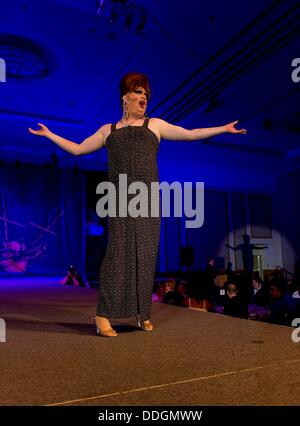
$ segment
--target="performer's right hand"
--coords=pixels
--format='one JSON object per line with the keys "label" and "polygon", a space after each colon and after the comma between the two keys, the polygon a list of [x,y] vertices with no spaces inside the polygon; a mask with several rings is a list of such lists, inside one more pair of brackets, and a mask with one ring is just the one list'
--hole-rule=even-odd
{"label": "performer's right hand", "polygon": [[28,129],[30,133],[41,136],[46,136],[48,135],[50,131],[49,130],[46,126],[41,123],[38,123],[40,129],[36,130],[33,130],[33,129],[29,127]]}

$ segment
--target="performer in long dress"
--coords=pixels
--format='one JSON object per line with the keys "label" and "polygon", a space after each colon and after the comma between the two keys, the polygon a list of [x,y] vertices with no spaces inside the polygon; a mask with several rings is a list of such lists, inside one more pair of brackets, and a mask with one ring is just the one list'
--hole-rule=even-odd
{"label": "performer in long dress", "polygon": [[[149,81],[146,75],[137,73],[128,73],[121,79],[120,86],[121,101],[123,108],[123,115],[117,123],[104,125],[95,133],[78,144],[63,138],[53,133],[42,123],[38,123],[40,128],[36,130],[29,128],[30,133],[47,137],[65,151],[77,156],[90,153],[106,147],[108,155],[108,177],[110,182],[114,183],[118,198],[119,178],[121,174],[127,176],[128,185],[133,182],[142,182],[146,184],[150,201],[150,190],[151,182],[159,182],[157,162],[157,154],[161,138],[171,140],[194,141],[225,133],[240,134],[247,134],[245,129],[239,130],[235,129],[236,121],[223,126],[208,128],[199,128],[188,130],[182,127],[173,125],[159,118],[149,118],[145,116],[150,95]],[[120,217],[108,217],[109,237],[105,258],[102,263],[100,272],[99,293],[95,321],[98,333],[103,336],[114,337],[118,335],[111,325],[110,319],[137,316],[139,326],[146,331],[152,331],[154,327],[150,316],[156,261],[159,243],[160,225],[160,217]]]}

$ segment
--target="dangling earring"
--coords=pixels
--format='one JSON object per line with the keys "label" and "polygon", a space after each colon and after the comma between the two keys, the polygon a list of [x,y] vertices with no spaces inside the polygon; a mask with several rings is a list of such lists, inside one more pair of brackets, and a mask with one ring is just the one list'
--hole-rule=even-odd
{"label": "dangling earring", "polygon": [[124,100],[123,105],[123,119],[129,120],[128,119],[129,117],[127,104]]}

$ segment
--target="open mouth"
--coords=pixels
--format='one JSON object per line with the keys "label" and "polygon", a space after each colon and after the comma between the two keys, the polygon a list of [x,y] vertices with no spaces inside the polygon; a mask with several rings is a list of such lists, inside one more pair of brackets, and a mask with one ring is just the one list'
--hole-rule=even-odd
{"label": "open mouth", "polygon": [[140,106],[143,107],[145,106],[146,102],[142,100],[140,100],[139,103]]}

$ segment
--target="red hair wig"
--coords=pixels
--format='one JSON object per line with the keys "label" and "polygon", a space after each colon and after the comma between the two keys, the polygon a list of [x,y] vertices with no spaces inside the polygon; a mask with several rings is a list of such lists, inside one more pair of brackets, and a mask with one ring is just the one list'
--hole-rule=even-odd
{"label": "red hair wig", "polygon": [[123,102],[122,97],[128,93],[135,90],[136,88],[140,87],[144,88],[147,93],[146,96],[148,101],[150,97],[150,89],[148,77],[144,74],[139,73],[129,72],[121,79],[120,84],[120,93],[121,103]]}

